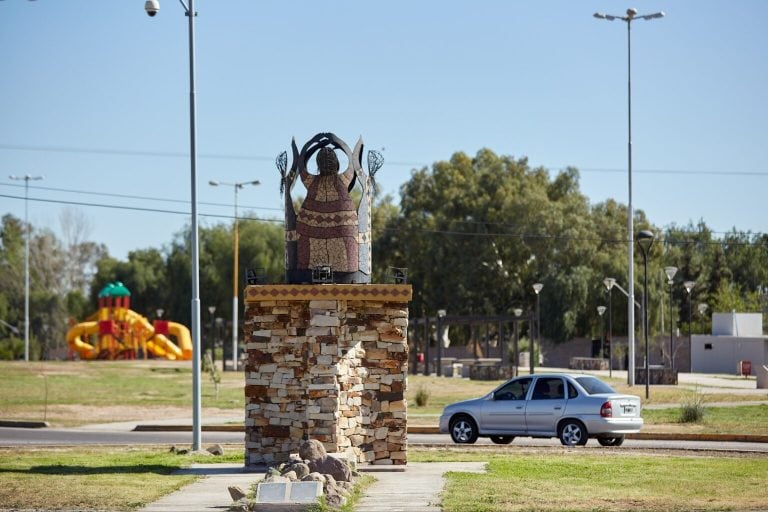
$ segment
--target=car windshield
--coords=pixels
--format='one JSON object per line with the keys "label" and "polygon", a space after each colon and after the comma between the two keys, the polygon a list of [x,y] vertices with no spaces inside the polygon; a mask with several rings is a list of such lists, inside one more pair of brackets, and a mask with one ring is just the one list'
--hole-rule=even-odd
{"label": "car windshield", "polygon": [[612,387],[597,378],[589,376],[576,377],[575,379],[584,389],[590,395],[596,394],[613,393],[617,392]]}

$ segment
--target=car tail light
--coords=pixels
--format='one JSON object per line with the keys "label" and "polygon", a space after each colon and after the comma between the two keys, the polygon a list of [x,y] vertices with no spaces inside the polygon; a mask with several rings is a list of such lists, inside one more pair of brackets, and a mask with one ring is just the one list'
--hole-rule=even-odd
{"label": "car tail light", "polygon": [[607,401],[602,404],[600,412],[601,417],[608,418],[608,417],[612,417],[613,413],[612,406],[610,401]]}

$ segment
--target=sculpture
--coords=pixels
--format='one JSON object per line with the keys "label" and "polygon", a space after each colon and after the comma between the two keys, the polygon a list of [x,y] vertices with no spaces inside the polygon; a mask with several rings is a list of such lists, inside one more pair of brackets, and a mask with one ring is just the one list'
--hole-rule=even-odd
{"label": "sculpture", "polygon": [[[287,152],[279,155],[276,163],[282,177],[281,192],[285,192],[285,263],[287,284],[321,282],[346,283],[371,283],[371,227],[370,218],[374,184],[373,177],[384,162],[379,152],[370,151],[368,157],[368,174],[362,168],[363,142],[360,138],[351,152],[347,144],[332,133],[319,133],[308,141],[299,153],[294,138],[292,142],[293,158],[289,172],[287,168]],[[298,175],[307,190],[307,194],[297,215],[293,202],[292,189]],[[362,194],[358,206],[349,195],[357,183],[361,186]],[[339,174],[340,166],[336,150],[343,151],[348,161],[348,167]],[[317,174],[310,173],[307,168],[309,160],[316,154]]]}

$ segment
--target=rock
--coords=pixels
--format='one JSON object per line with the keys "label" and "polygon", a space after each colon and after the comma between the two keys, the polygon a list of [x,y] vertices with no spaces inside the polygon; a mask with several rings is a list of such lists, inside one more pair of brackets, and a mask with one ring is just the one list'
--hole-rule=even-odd
{"label": "rock", "polygon": [[323,484],[325,484],[327,480],[326,479],[323,475],[317,472],[313,472],[311,473],[310,473],[301,480],[304,481],[317,481]]}
{"label": "rock", "polygon": [[309,466],[303,462],[301,463],[297,463],[293,465],[293,469],[296,473],[297,479],[302,481],[310,472]]}
{"label": "rock", "polygon": [[302,442],[299,448],[299,456],[304,460],[313,461],[321,459],[327,455],[325,448],[321,442],[313,439]]}
{"label": "rock", "polygon": [[293,481],[298,480],[296,472],[292,470],[286,472],[281,476],[291,481]]}
{"label": "rock", "polygon": [[215,456],[220,456],[224,455],[224,452],[223,447],[219,444],[215,444],[207,448],[207,451],[211,454]]}
{"label": "rock", "polygon": [[308,464],[310,471],[317,472],[328,475],[331,475],[337,481],[352,481],[352,475],[351,468],[344,462],[331,456],[326,456],[318,461],[310,461]]}
{"label": "rock", "polygon": [[340,508],[346,504],[347,500],[346,498],[338,494],[327,494],[325,498],[326,503],[328,507],[335,508]]}
{"label": "rock", "polygon": [[236,502],[247,497],[246,493],[238,486],[228,486],[228,490],[232,500]]}
{"label": "rock", "polygon": [[291,481],[289,479],[282,476],[271,475],[267,475],[264,479],[264,482],[271,483],[287,483]]}

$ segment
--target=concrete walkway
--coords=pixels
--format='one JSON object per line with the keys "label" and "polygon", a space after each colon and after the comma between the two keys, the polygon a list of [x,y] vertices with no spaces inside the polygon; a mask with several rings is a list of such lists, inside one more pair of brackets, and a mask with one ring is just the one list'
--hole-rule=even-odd
{"label": "concrete walkway", "polygon": [[142,512],[199,512],[226,511],[232,503],[228,490],[228,486],[239,486],[244,492],[249,492],[251,486],[261,480],[265,471],[255,472],[245,472],[243,464],[196,464],[189,468],[173,473],[177,474],[190,474],[199,475],[203,477],[195,482],[141,509]]}
{"label": "concrete walkway", "polygon": [[[462,462],[460,463],[409,463],[404,470],[388,471],[381,469],[370,472],[377,480],[366,492],[355,508],[356,512],[440,512],[439,502],[444,483],[443,475],[448,471],[471,472],[484,472],[486,463],[476,462]],[[199,512],[226,511],[232,502],[227,486],[238,486],[246,492],[262,478],[264,471],[247,473],[241,464],[197,464],[189,468],[173,474],[200,474],[203,478],[143,508],[140,512]],[[360,467],[361,471],[365,472],[366,467]]]}
{"label": "concrete walkway", "polygon": [[444,474],[451,471],[480,473],[485,471],[486,462],[453,462],[451,463],[408,463],[404,472],[378,472],[373,474],[377,480],[375,484],[368,488],[362,499],[355,507],[355,512],[437,512],[441,510],[439,506],[440,497],[444,484]]}

